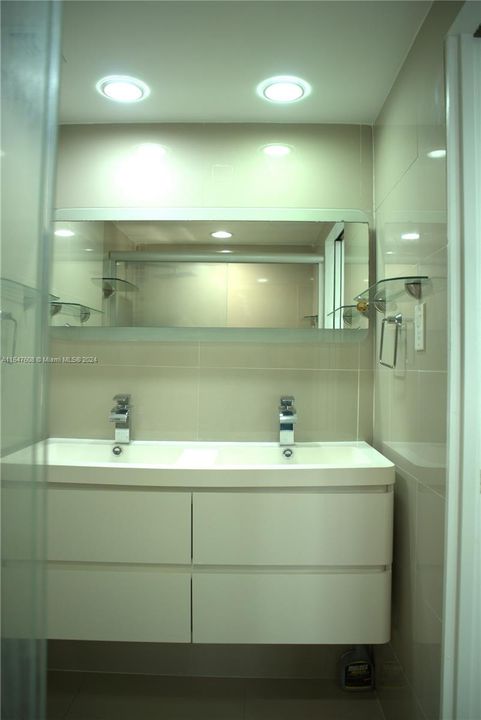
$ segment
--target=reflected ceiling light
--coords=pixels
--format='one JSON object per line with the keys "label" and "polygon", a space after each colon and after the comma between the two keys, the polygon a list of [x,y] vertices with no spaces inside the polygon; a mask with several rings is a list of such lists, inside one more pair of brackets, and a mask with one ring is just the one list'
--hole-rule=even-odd
{"label": "reflected ceiling light", "polygon": [[257,282],[262,283],[266,283],[268,282],[268,278],[262,277],[261,278],[257,278]]}
{"label": "reflected ceiling light", "polygon": [[221,230],[210,233],[210,236],[219,239],[224,239],[231,238],[233,234],[227,231]]}
{"label": "reflected ceiling light", "polygon": [[111,100],[122,103],[129,103],[138,102],[150,95],[150,89],[143,81],[129,76],[117,75],[112,75],[103,78],[97,82],[96,87],[97,91],[105,97]]}
{"label": "reflected ceiling light", "polygon": [[445,149],[439,148],[441,149],[436,149],[429,152],[427,154],[428,157],[433,159],[444,158],[446,157],[446,149]]}
{"label": "reflected ceiling light", "polygon": [[159,159],[166,155],[167,149],[166,147],[157,143],[142,143],[137,146],[137,152],[139,156],[148,160]]}
{"label": "reflected ceiling light", "polygon": [[394,253],[394,251],[386,251],[386,255],[393,255]]}
{"label": "reflected ceiling light", "polygon": [[92,248],[84,248],[84,251],[87,252],[92,252],[95,250]]}
{"label": "reflected ceiling light", "polygon": [[290,146],[282,144],[268,144],[262,148],[263,153],[269,156],[276,157],[281,157],[290,154],[291,150]]}
{"label": "reflected ceiling light", "polygon": [[300,78],[293,76],[278,76],[269,78],[261,82],[257,87],[257,94],[261,97],[269,101],[276,103],[290,103],[298,101],[310,94],[311,90],[311,86],[307,82]]}
{"label": "reflected ceiling light", "polygon": [[401,235],[401,239],[403,240],[412,241],[417,240],[420,238],[420,234],[416,232],[409,232]]}
{"label": "reflected ceiling light", "polygon": [[65,237],[63,238],[75,236],[74,235],[76,234],[74,232],[68,229],[59,229],[54,231],[54,235],[60,237]]}
{"label": "reflected ceiling light", "polygon": [[222,254],[229,254],[233,253],[233,250],[227,249],[222,249],[222,250],[215,251]]}

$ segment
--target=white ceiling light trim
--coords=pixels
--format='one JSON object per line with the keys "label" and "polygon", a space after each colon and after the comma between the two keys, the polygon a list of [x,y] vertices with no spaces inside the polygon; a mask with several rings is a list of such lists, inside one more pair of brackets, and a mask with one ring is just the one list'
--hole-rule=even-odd
{"label": "white ceiling light trim", "polygon": [[212,237],[220,239],[226,239],[231,238],[233,234],[227,231],[221,230],[210,233]]}
{"label": "white ceiling light trim", "polygon": [[97,82],[96,88],[99,93],[108,99],[116,102],[125,103],[133,103],[138,102],[146,98],[150,95],[150,89],[144,81],[133,77],[121,75],[112,75],[104,77]]}
{"label": "white ceiling light trim", "polygon": [[445,158],[447,153],[446,154],[446,149],[440,148],[439,149],[435,149],[427,153],[427,156],[432,159],[434,159]]}
{"label": "white ceiling light trim", "polygon": [[55,236],[67,238],[68,237],[72,237],[76,234],[74,232],[68,229],[59,229],[54,231]]}
{"label": "white ceiling light trim", "polygon": [[283,104],[289,104],[300,100],[308,96],[312,90],[311,85],[301,78],[293,76],[286,75],[269,78],[261,82],[257,87],[257,94],[264,99],[274,103]]}
{"label": "white ceiling light trim", "polygon": [[266,145],[262,148],[262,152],[266,155],[272,157],[282,157],[288,155],[291,151],[291,147],[287,145],[283,144],[275,143],[270,144]]}

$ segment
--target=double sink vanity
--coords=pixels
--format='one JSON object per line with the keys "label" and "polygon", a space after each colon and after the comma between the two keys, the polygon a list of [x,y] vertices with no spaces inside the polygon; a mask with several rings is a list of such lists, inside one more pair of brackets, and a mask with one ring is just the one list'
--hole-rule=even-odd
{"label": "double sink vanity", "polygon": [[[111,440],[53,439],[46,440],[48,464],[48,636],[54,639],[186,643],[337,643],[370,644],[388,642],[390,631],[390,610],[394,466],[365,442],[296,443],[289,458],[278,443],[147,442],[135,441],[122,447],[120,455],[114,455]],[[21,451],[9,457],[12,463],[22,463]]]}

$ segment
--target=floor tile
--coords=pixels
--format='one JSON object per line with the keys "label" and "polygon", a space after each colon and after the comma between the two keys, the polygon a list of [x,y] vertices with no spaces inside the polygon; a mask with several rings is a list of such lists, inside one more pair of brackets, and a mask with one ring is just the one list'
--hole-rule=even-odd
{"label": "floor tile", "polygon": [[247,700],[245,710],[245,720],[321,720],[370,720],[384,720],[378,699],[363,700],[339,699],[330,700],[326,699],[291,699],[286,698],[274,700]]}
{"label": "floor tile", "polygon": [[93,674],[86,677],[82,691],[75,700],[67,716],[68,720],[132,720],[137,717],[146,720],[200,720],[204,718],[214,720],[243,720],[243,681],[193,678],[171,678],[147,676]]}
{"label": "floor tile", "polygon": [[49,674],[49,709],[48,720],[160,720],[261,720],[358,720],[385,720],[375,692],[349,693],[341,689],[334,680],[296,679],[245,679],[153,676],[92,673],[77,673],[55,672]]}
{"label": "floor tile", "polygon": [[79,691],[82,681],[82,673],[55,671],[50,671],[47,675],[47,720],[64,720],[69,709]]}
{"label": "floor tile", "polygon": [[[352,700],[355,696],[351,693],[346,693],[334,680],[324,679],[250,679],[245,681],[245,689],[246,699],[293,699]],[[373,699],[376,694],[370,692],[362,694],[362,698],[357,694],[357,700]]]}

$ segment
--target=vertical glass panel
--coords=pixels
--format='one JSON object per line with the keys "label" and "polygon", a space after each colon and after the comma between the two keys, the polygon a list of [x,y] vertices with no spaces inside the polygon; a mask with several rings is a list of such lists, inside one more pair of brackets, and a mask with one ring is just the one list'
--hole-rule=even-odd
{"label": "vertical glass panel", "polygon": [[54,107],[57,90],[57,63],[59,43],[59,3],[39,2],[2,2],[2,122],[1,145],[2,179],[1,276],[1,420],[2,596],[1,600],[2,670],[2,718],[9,720],[39,720],[44,717],[44,534],[43,440],[47,433],[43,409],[45,405],[45,365],[41,361],[46,354],[48,245],[55,129]]}

